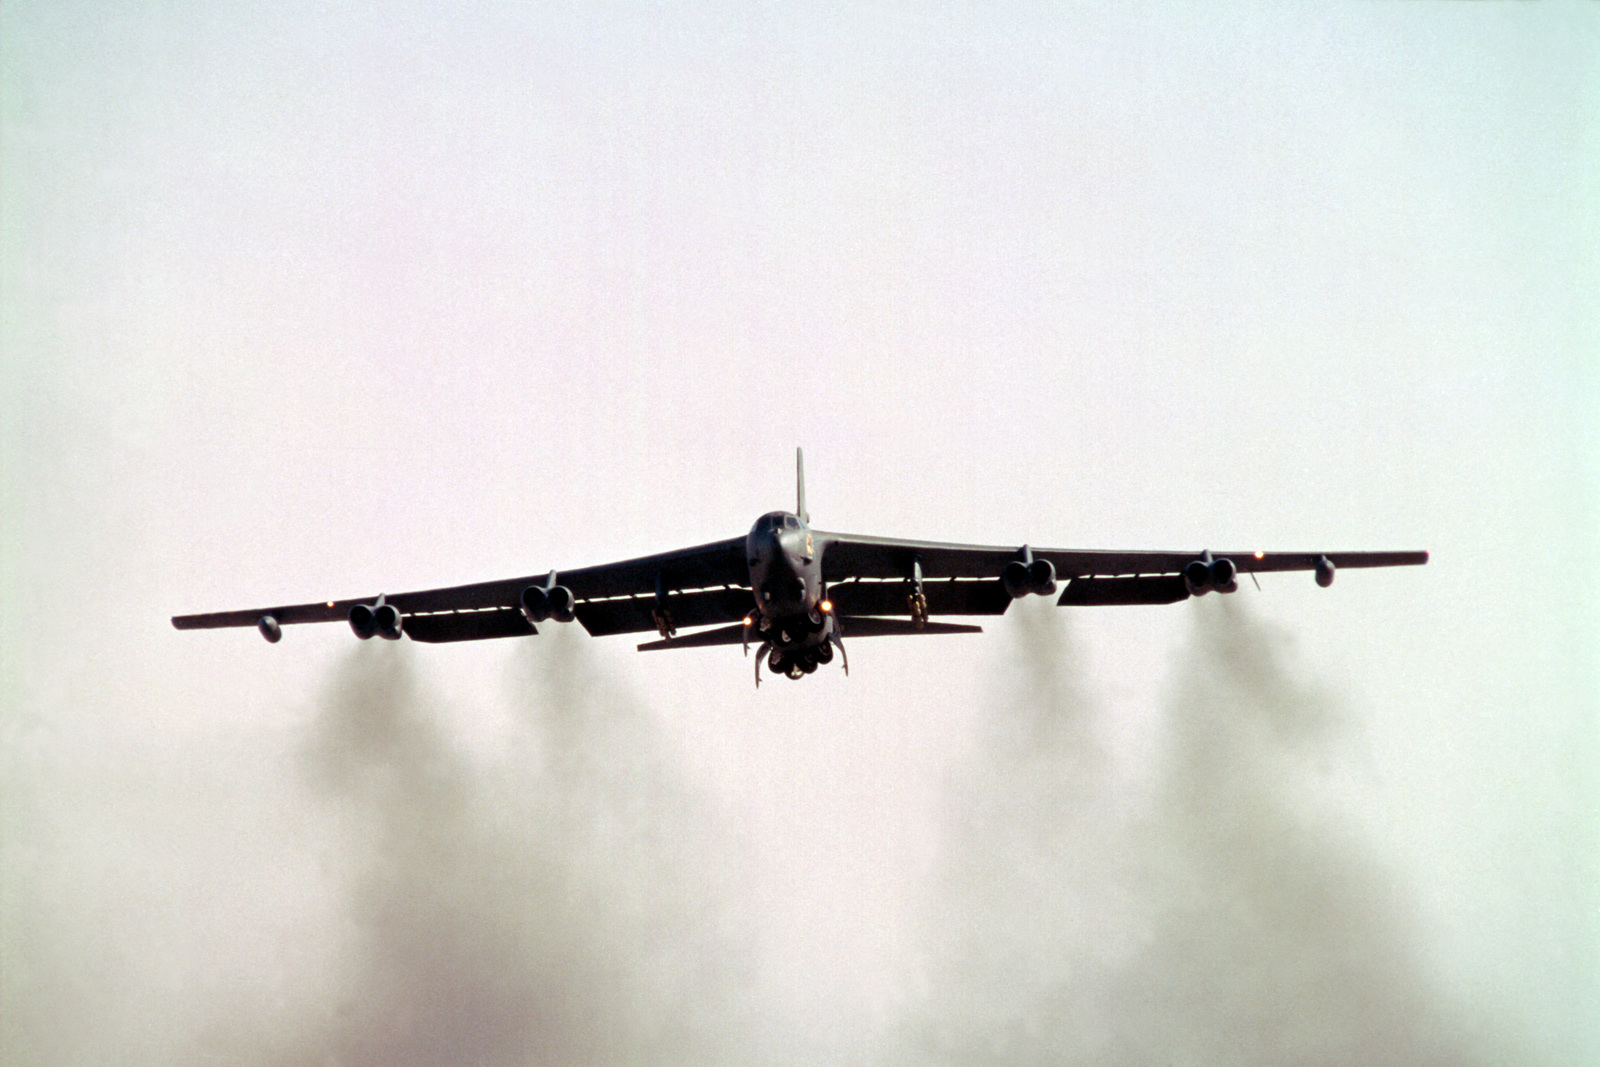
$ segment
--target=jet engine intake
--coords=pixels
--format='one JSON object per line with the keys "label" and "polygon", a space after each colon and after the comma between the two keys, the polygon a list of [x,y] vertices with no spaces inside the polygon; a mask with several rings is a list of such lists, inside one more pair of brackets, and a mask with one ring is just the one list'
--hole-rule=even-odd
{"label": "jet engine intake", "polygon": [[390,641],[398,640],[402,635],[404,620],[400,611],[392,605],[387,603],[378,605],[372,612],[373,620],[377,636]]}
{"label": "jet engine intake", "polygon": [[367,640],[374,636],[377,631],[377,624],[373,608],[365,604],[356,604],[351,607],[348,614],[348,619],[351,629],[360,640]]}
{"label": "jet engine intake", "polygon": [[550,617],[550,607],[548,593],[542,586],[532,585],[525,588],[522,592],[520,600],[523,613],[530,623],[535,624],[543,622]]}
{"label": "jet engine intake", "polygon": [[551,588],[547,594],[549,606],[549,617],[558,622],[572,622],[575,617],[575,598],[571,590],[564,586],[557,585]]}
{"label": "jet engine intake", "polygon": [[1213,574],[1211,566],[1206,560],[1198,559],[1190,562],[1184,567],[1182,572],[1185,583],[1192,596],[1202,596],[1211,591],[1213,584]]}
{"label": "jet engine intake", "polygon": [[1231,559],[1224,558],[1212,560],[1208,551],[1202,558],[1191,561],[1182,569],[1182,576],[1190,594],[1194,596],[1202,596],[1213,590],[1222,593],[1231,593],[1237,590],[1237,567]]}
{"label": "jet engine intake", "polygon": [[269,643],[276,643],[281,640],[282,634],[281,627],[277,619],[271,613],[261,617],[257,623],[258,630]]}
{"label": "jet engine intake", "polygon": [[1335,577],[1335,565],[1327,556],[1320,556],[1315,563],[1315,580],[1318,586],[1325,588],[1331,586]]}
{"label": "jet engine intake", "polygon": [[1055,569],[1050,561],[1043,559],[1033,559],[1030,552],[1028,559],[1009,561],[1002,569],[1001,580],[1007,594],[1015,600],[1028,595],[1053,595],[1057,588]]}
{"label": "jet engine intake", "polygon": [[1035,594],[1045,596],[1053,595],[1056,591],[1057,585],[1054,566],[1050,561],[1045,559],[1035,559],[1028,567],[1029,591]]}
{"label": "jet engine intake", "polygon": [[1028,564],[1018,560],[1012,560],[1003,567],[1001,574],[1002,583],[1007,594],[1014,599],[1019,599],[1032,591]]}

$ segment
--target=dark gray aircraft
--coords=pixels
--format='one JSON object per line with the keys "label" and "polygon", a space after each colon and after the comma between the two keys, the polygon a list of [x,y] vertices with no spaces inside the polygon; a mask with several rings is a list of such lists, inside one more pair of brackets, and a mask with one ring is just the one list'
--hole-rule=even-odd
{"label": "dark gray aircraft", "polygon": [[[173,617],[176,629],[256,626],[269,643],[280,641],[282,625],[346,620],[357,637],[444,642],[533,635],[539,623],[579,621],[592,636],[657,631],[659,639],[639,644],[639,651],[729,644],[759,642],[755,669],[758,686],[763,658],[771,670],[796,679],[831,661],[837,648],[848,674],[842,637],[982,632],[980,626],[932,621],[932,616],[1002,615],[1014,600],[1030,595],[1053,596],[1064,606],[1167,604],[1213,592],[1234,593],[1240,573],[1309,570],[1323,588],[1331,584],[1337,569],[1425,564],[1428,552],[1223,552],[1067,550],[979,546],[826,533],[810,528],[805,498],[803,454],[797,449],[797,511],[775,511],[759,517],[746,536],[617,563],[506,580],[368,598]],[[678,630],[711,627],[678,637]]]}

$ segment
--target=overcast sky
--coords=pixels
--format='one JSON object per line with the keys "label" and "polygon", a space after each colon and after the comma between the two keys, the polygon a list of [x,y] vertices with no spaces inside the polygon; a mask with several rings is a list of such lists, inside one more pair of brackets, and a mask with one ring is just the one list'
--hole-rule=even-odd
{"label": "overcast sky", "polygon": [[[373,1034],[424,1032],[416,1005],[443,990],[522,1020],[528,975],[583,1004],[618,1045],[543,1045],[512,1027],[478,1050],[486,1060],[670,1060],[687,1049],[777,1061],[1021,1058],[1016,1041],[1103,1063],[1107,1046],[1039,1037],[1111,1024],[979,997],[976,975],[1065,998],[1136,982],[1174,1048],[1223,1058],[1177,1010],[1188,974],[1157,952],[1179,928],[1228,940],[1205,968],[1248,972],[1233,869],[1298,873],[1362,940],[1406,943],[1401,1014],[1468,1060],[1578,1064],[1600,1056],[1600,9],[1593,4],[1129,5],[6,3],[0,10],[0,343],[0,1039],[11,1063],[270,1057],[397,1062]],[[807,448],[809,511],[820,529],[937,539],[1092,548],[1430,549],[1427,568],[1266,578],[1228,603],[1010,614],[978,636],[852,642],[850,668],[755,688],[736,649],[639,656],[630,639],[566,634],[455,646],[357,645],[345,626],[293,627],[272,647],[251,630],[175,633],[169,615],[421,588],[583,566],[742,534],[760,512],[792,505],[794,446]],[[464,908],[520,947],[505,960],[365,995],[409,945],[457,944],[436,917]],[[1071,883],[1071,904],[971,872],[1102,870],[1132,857],[1181,872],[1149,894],[1121,876]],[[562,941],[527,915],[542,869],[564,870],[604,915]],[[987,818],[1073,844],[978,863]],[[1310,747],[1244,727],[1247,707],[1317,709]],[[386,926],[358,903],[464,886],[461,900]],[[1036,715],[1083,723],[1042,765],[1007,731]],[[587,1000],[615,964],[643,985],[622,1001]],[[563,788],[564,750],[615,768]],[[673,965],[637,964],[640,940],[677,949]],[[368,713],[401,740],[363,749]],[[632,845],[597,846],[620,810]],[[667,1042],[657,1017],[676,1019],[698,1045]],[[412,789],[412,759],[451,786]],[[1089,931],[1123,927],[1144,956]],[[1285,933],[1286,958],[1323,959]],[[1262,827],[1295,826],[1289,852]],[[1051,936],[1015,937],[1020,915]]]}

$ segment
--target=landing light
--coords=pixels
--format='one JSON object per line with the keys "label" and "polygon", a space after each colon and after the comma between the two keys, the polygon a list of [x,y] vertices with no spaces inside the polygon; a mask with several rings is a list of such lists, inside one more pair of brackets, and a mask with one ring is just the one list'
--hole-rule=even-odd
{"label": "landing light", "polygon": [[335,602],[327,602],[326,604],[327,608],[331,609],[336,606]]}
{"label": "landing light", "polygon": [[831,601],[825,599],[820,602],[818,606],[823,613],[831,613],[833,609]]}
{"label": "landing light", "polygon": [[1265,554],[1264,551],[1258,550],[1254,553],[1254,557],[1259,560],[1259,559],[1263,559]]}
{"label": "landing light", "polygon": [[753,623],[753,617],[747,614],[742,621],[744,627],[750,627]]}

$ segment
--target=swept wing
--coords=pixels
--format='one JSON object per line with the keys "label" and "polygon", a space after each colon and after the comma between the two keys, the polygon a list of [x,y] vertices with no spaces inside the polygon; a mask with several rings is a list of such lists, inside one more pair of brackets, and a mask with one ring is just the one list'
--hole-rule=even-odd
{"label": "swept wing", "polygon": [[[528,586],[552,584],[552,578],[572,591],[577,601],[575,617],[592,635],[601,635],[658,629],[654,614],[659,590],[680,626],[696,626],[740,620],[751,604],[743,537],[665,553],[575,570],[443,588],[384,595],[383,600],[404,615],[404,631],[418,641],[440,642],[535,634],[537,630],[520,612],[520,595]],[[255,626],[268,615],[280,625],[347,620],[352,607],[377,603],[378,595],[348,599],[173,617],[176,629]]]}
{"label": "swept wing", "polygon": [[900,614],[906,610],[904,596],[915,573],[920,573],[929,614],[1002,614],[1012,599],[998,577],[1007,564],[1027,556],[1051,563],[1057,580],[1067,584],[1056,602],[1061,605],[1160,604],[1177,602],[1191,595],[1183,576],[1184,568],[1201,559],[1228,560],[1240,575],[1284,571],[1315,571],[1329,580],[1336,569],[1421,565],[1429,559],[1426,551],[1374,552],[1315,552],[1112,550],[1081,550],[973,545],[818,532],[816,536],[823,546],[823,575],[837,604],[860,614]]}

